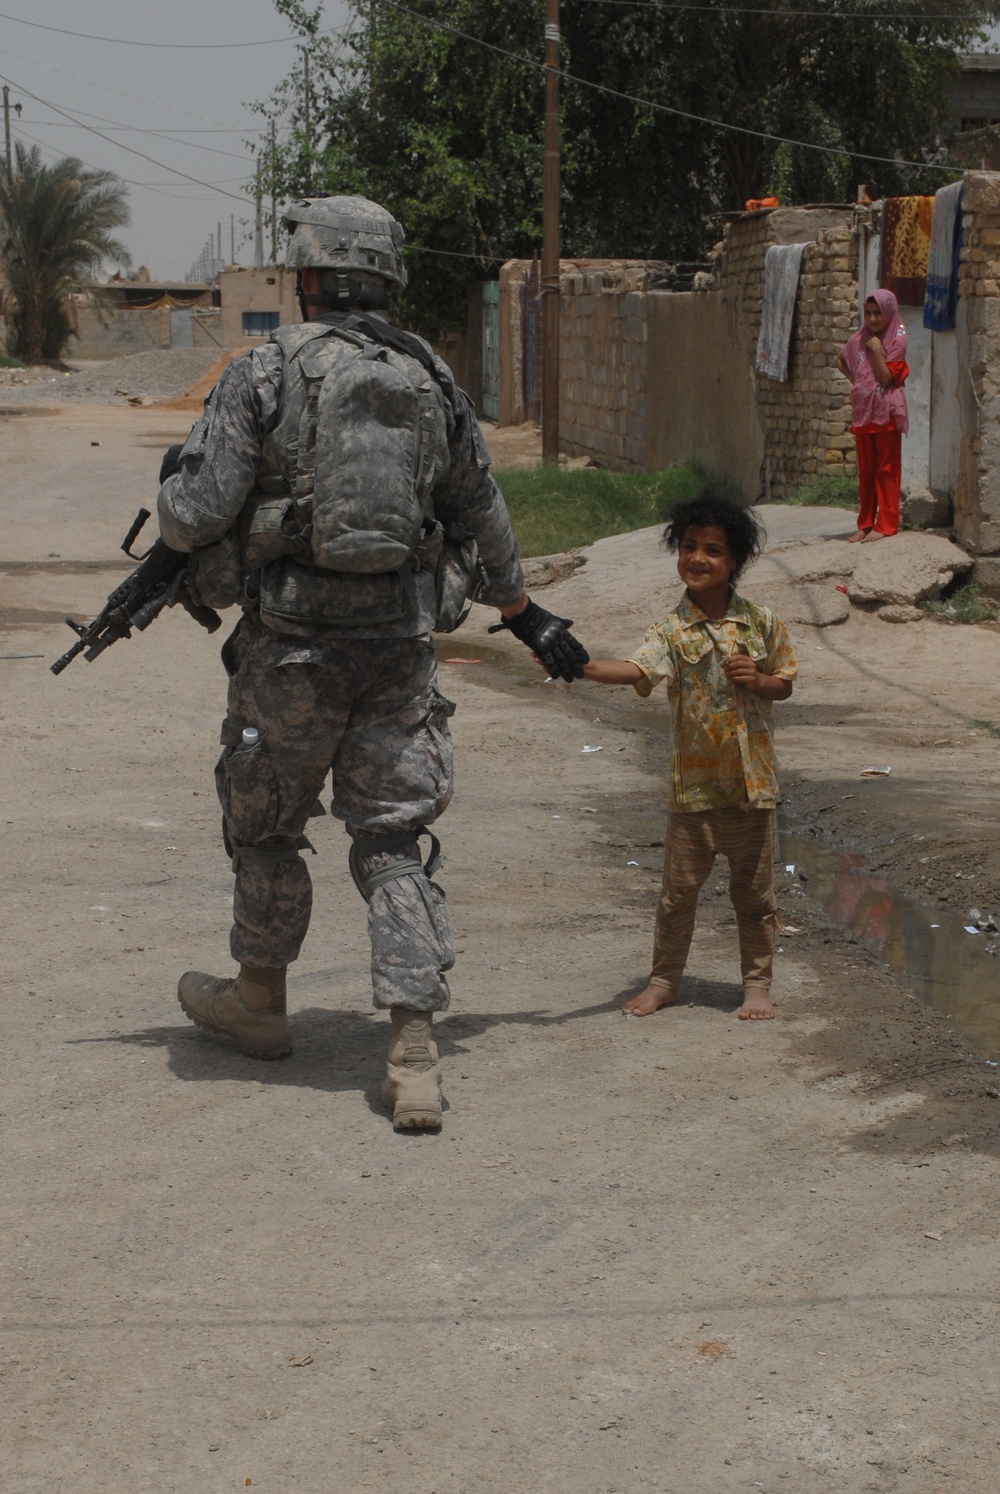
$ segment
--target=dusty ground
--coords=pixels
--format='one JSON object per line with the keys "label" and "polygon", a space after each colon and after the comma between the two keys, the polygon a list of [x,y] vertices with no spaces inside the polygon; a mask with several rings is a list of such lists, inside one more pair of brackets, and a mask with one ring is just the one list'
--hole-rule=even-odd
{"label": "dusty ground", "polygon": [[[388,1024],[369,1013],[363,907],[349,881],[339,825],[315,821],[315,924],[290,986],[296,1054],[279,1065],[255,1065],[186,1024],[173,998],[177,975],[189,965],[225,969],[230,885],[211,782],[224,684],[216,646],[183,614],[56,679],[46,665],[72,641],[62,614],[89,615],[119,576],[116,546],[139,501],[150,501],[158,454],[188,423],[179,412],[85,408],[0,421],[5,482],[1,653],[43,656],[0,660],[4,772],[4,1300],[0,1331],[5,1491],[229,1490],[557,1491],[991,1493],[997,1489],[997,1249],[1000,1113],[992,1070],[867,952],[794,899],[795,936],[779,956],[776,1024],[736,1023],[735,938],[721,877],[709,886],[690,964],[689,1004],[646,1021],[623,1021],[616,1002],[646,976],[663,815],[663,745],[653,708],[599,690],[543,686],[512,640],[490,641],[512,666],[442,664],[443,689],[457,701],[458,794],[443,824],[447,884],[460,953],[452,1012],[439,1028],[450,1107],[441,1137],[397,1137],[376,1098]],[[896,628],[857,614],[839,629],[794,628],[803,672],[779,739],[792,801],[830,838],[880,848],[894,878],[955,902],[954,867],[981,901],[995,897],[996,742],[968,724],[999,717],[996,633],[927,623]],[[649,533],[602,542],[579,573],[546,592],[598,651],[626,648],[674,592]],[[824,532],[843,518],[804,510],[770,518],[776,541]],[[440,652],[490,661],[481,618]],[[893,764],[889,781],[857,778],[869,761]]]}

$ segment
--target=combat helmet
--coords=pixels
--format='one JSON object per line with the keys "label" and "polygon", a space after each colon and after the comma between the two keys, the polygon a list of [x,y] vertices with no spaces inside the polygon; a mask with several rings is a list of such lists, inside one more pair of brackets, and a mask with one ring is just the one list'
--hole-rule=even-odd
{"label": "combat helmet", "polygon": [[385,208],[361,196],[308,197],[289,206],[282,219],[291,236],[285,258],[286,267],[299,271],[310,266],[324,272],[322,301],[329,305],[351,301],[372,304],[407,285],[407,274],[403,258],[404,230]]}

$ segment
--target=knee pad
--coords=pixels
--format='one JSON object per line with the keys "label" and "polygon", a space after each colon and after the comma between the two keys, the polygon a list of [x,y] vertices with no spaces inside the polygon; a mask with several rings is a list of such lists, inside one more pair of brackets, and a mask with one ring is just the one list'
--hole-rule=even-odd
{"label": "knee pad", "polygon": [[[375,890],[390,881],[409,875],[424,875],[430,880],[443,864],[440,845],[436,836],[424,826],[418,825],[409,830],[395,834],[382,836],[363,834],[353,836],[349,856],[349,866],[353,880],[365,902],[369,903]],[[376,855],[393,854],[396,860],[364,877],[360,871],[364,858]],[[431,842],[430,854],[425,864],[421,859],[418,837],[427,833]]]}

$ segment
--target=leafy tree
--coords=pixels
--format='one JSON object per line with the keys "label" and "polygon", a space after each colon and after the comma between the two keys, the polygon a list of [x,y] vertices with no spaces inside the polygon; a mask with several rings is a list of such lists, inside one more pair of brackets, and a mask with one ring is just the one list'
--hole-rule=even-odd
{"label": "leafy tree", "polygon": [[[998,0],[781,0],[757,14],[763,0],[743,0],[744,10],[562,0],[563,69],[571,75],[647,102],[640,105],[565,78],[562,89],[562,243],[565,257],[699,258],[717,232],[717,214],[775,190],[784,202],[845,200],[859,181],[874,181],[881,192],[931,191],[945,180],[948,92],[958,53],[976,44],[982,24],[1000,15]],[[304,88],[301,65],[262,108],[291,124],[285,145],[265,167],[280,198],[305,190],[365,193],[389,206],[405,225],[413,249],[406,316],[432,337],[463,323],[469,275],[491,273],[503,258],[529,255],[540,245],[543,72],[529,60],[542,60],[543,0],[413,0],[349,0],[353,22],[336,42],[322,32],[321,8],[306,10],[299,0],[274,0],[312,54],[309,140],[302,129]],[[939,172],[872,161],[871,156],[941,164]],[[762,135],[826,147],[824,153]],[[491,52],[448,27],[500,49]]]}
{"label": "leafy tree", "polygon": [[74,331],[66,306],[68,296],[85,289],[92,280],[94,267],[106,256],[126,265],[130,262],[127,249],[111,234],[129,221],[125,189],[113,174],[84,167],[80,161],[68,156],[46,167],[37,146],[28,147],[18,140],[12,171],[0,166],[0,269],[4,282],[2,304],[8,327],[8,350],[30,365],[59,357]]}

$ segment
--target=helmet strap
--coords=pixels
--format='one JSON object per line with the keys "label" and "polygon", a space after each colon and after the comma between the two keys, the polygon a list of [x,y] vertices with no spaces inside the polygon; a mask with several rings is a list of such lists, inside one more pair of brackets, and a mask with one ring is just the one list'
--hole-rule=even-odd
{"label": "helmet strap", "polygon": [[[389,288],[381,280],[352,278],[347,272],[324,269],[322,273],[322,288],[320,292],[307,295],[302,290],[300,269],[296,278],[296,293],[303,321],[309,320],[307,308],[316,307],[329,311],[355,307],[366,310],[386,308],[390,302]],[[336,293],[332,294],[334,278],[336,283]]]}

